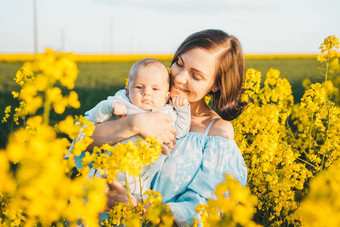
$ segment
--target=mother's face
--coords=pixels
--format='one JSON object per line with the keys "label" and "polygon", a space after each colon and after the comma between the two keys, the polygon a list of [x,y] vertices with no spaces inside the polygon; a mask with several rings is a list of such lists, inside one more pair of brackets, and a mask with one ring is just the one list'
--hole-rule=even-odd
{"label": "mother's face", "polygon": [[196,102],[202,100],[212,89],[213,91],[217,90],[217,86],[215,85],[216,73],[216,69],[217,59],[218,53],[213,51],[209,51],[199,48],[194,48],[180,55],[175,63],[171,67],[171,75],[173,79],[173,82],[171,90],[171,97],[177,96],[183,96],[187,98],[190,103]]}

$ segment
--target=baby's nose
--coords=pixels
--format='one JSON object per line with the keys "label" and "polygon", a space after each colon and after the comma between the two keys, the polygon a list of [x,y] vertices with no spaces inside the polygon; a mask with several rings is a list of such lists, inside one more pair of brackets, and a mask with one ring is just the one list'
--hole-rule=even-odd
{"label": "baby's nose", "polygon": [[143,94],[144,95],[150,95],[151,93],[151,89],[147,88],[145,88]]}

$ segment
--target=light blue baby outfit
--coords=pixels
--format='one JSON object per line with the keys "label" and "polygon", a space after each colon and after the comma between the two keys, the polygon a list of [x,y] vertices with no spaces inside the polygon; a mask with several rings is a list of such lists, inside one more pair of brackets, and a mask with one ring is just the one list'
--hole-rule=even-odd
{"label": "light blue baby outfit", "polygon": [[165,158],[160,170],[153,179],[151,185],[151,189],[160,192],[163,197],[163,202],[169,205],[174,216],[177,225],[182,226],[193,225],[192,218],[198,218],[194,208],[200,203],[206,204],[208,198],[213,198],[213,193],[217,184],[225,181],[224,174],[230,174],[245,187],[247,180],[247,169],[243,157],[234,140],[224,138],[216,136],[207,136],[212,125],[217,119],[214,119],[209,125],[204,133],[190,132],[185,136],[177,140],[175,149],[171,151],[171,156]]}

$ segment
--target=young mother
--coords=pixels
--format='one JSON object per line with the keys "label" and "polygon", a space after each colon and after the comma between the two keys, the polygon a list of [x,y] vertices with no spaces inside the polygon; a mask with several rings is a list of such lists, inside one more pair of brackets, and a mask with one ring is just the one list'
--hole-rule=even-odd
{"label": "young mother", "polygon": [[[163,202],[169,205],[175,218],[176,225],[180,226],[193,225],[192,219],[196,217],[195,206],[199,203],[205,203],[207,199],[212,197],[215,186],[224,181],[224,174],[230,174],[242,184],[246,186],[247,170],[243,158],[234,140],[233,126],[229,121],[237,117],[242,111],[244,105],[241,101],[242,85],[244,81],[244,59],[240,43],[236,38],[220,30],[209,29],[192,34],[181,44],[175,54],[171,64],[171,75],[172,79],[171,96],[181,95],[187,98],[191,106],[191,124],[190,133],[175,142],[175,131],[170,123],[171,119],[166,115],[158,112],[154,112],[137,114],[118,119],[96,124],[93,136],[94,141],[92,145],[100,146],[105,143],[113,144],[137,134],[147,137],[157,137],[159,141],[171,148],[176,144],[169,157],[166,158],[160,170],[152,180],[150,188],[160,192],[163,197]],[[124,194],[124,189],[114,182],[107,197],[112,201],[122,201],[122,197],[116,196]],[[206,104],[205,97],[208,93],[212,95],[214,110]]]}

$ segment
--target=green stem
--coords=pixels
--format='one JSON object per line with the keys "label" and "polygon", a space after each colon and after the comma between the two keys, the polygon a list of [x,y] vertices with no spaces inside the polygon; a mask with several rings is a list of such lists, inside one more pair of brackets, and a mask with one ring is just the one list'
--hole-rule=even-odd
{"label": "green stem", "polygon": [[[142,189],[142,183],[141,174],[139,174],[139,179],[140,193],[141,202],[144,208],[143,192]],[[143,225],[144,227],[144,210],[143,208],[142,213]]]}
{"label": "green stem", "polygon": [[[324,143],[325,144],[328,139],[330,124],[330,111],[328,108],[328,120],[327,124],[326,137]],[[323,155],[322,161],[321,165],[323,171],[324,168],[324,163],[326,152],[326,150]]]}
{"label": "green stem", "polygon": [[329,56],[326,62],[325,77],[324,85],[325,89],[325,93],[326,99],[327,101],[328,99],[327,89],[326,82],[328,78],[329,64]]}
{"label": "green stem", "polygon": [[46,99],[44,103],[43,118],[43,123],[47,125],[49,124],[49,118],[51,103],[49,99],[48,100],[47,95],[45,95]]}
{"label": "green stem", "polygon": [[139,183],[140,189],[141,201],[144,206],[143,196],[141,195],[143,195],[142,192],[142,185],[141,174],[139,174]]}
{"label": "green stem", "polygon": [[300,158],[296,158],[299,160],[315,168],[316,168],[318,167],[308,162],[307,161]]}
{"label": "green stem", "polygon": [[[328,100],[328,97],[326,83],[328,75],[329,67],[329,59],[330,61],[329,57],[327,57],[325,73],[325,88],[326,104]],[[324,142],[325,144],[328,138],[329,129],[330,125],[330,111],[328,107],[328,119],[327,126],[326,137]],[[324,168],[324,163],[326,152],[325,150],[325,154],[324,152],[323,156],[321,165],[323,171]]]}
{"label": "green stem", "polygon": [[14,121],[12,116],[10,127],[10,134],[12,134],[14,130]]}
{"label": "green stem", "polygon": [[312,129],[314,122],[313,117],[314,119],[314,114],[315,113],[311,112],[311,120],[309,132],[309,152],[307,153],[311,154],[312,142]]}
{"label": "green stem", "polygon": [[[253,172],[255,168],[251,168],[251,172],[248,174],[247,179],[247,186],[249,184],[252,178],[253,174]],[[249,159],[250,160],[252,160],[252,158],[255,154],[255,153],[254,151]],[[249,165],[250,167],[250,162]]]}
{"label": "green stem", "polygon": [[305,150],[300,147],[299,143],[295,137],[295,136],[291,128],[287,122],[286,124],[286,128],[288,128],[288,131],[291,137],[294,139],[295,143],[299,149],[299,150],[303,152],[307,155],[308,155]]}
{"label": "green stem", "polygon": [[125,181],[128,195],[129,201],[130,206],[133,207],[133,206],[130,194],[129,185],[127,179],[127,172],[124,172],[125,176]]}
{"label": "green stem", "polygon": [[248,186],[250,182],[253,174],[253,169],[255,168],[252,168],[250,174],[248,176],[247,184]]}
{"label": "green stem", "polygon": [[329,63],[329,57],[327,57],[326,65],[325,72],[325,83],[327,81],[328,77]]}

